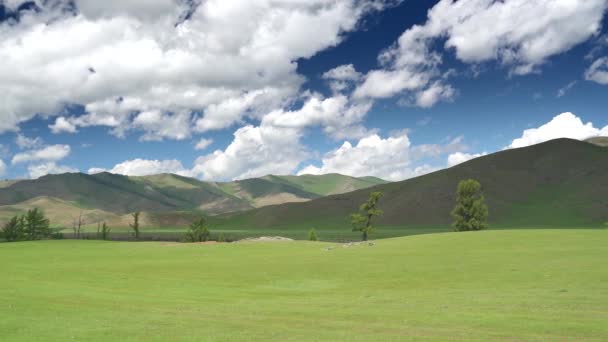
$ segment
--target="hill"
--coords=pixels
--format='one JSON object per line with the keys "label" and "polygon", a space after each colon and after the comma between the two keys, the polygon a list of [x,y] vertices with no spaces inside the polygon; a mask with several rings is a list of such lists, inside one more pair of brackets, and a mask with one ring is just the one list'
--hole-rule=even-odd
{"label": "hill", "polygon": [[377,223],[382,226],[409,228],[447,226],[451,223],[450,212],[454,205],[457,182],[463,179],[473,178],[481,182],[490,210],[490,223],[495,227],[535,226],[544,227],[598,226],[608,219],[608,150],[585,142],[567,139],[558,139],[533,146],[503,151],[475,159],[453,167],[409,180],[375,186],[371,188],[338,195],[334,195],[307,202],[278,205],[226,216],[215,224],[226,228],[305,229],[313,226],[319,229],[349,228],[348,216],[367,198],[370,191],[382,191],[385,195],[380,204],[385,214]]}
{"label": "hill", "polygon": [[608,147],[608,137],[595,137],[584,140],[589,143],[604,147]]}
{"label": "hill", "polygon": [[361,179],[339,175],[307,176],[269,176],[225,183],[205,182],[196,179],[170,174],[164,174],[141,177],[130,177],[107,173],[102,173],[91,175],[79,173],[69,173],[58,175],[48,175],[35,180],[4,181],[0,187],[0,222],[15,214],[34,207],[38,207],[45,210],[55,224],[64,225],[71,223],[75,216],[82,211],[89,223],[105,220],[121,225],[123,221],[129,222],[127,217],[119,218],[135,211],[145,212],[150,224],[157,226],[168,225],[172,226],[181,225],[191,219],[193,213],[204,213],[210,215],[246,210],[272,204],[307,201],[321,197],[328,193],[335,193],[372,186],[385,181],[374,179]]}
{"label": "hill", "polygon": [[519,230],[464,233],[432,234],[374,241],[374,245],[346,245],[308,242],[215,244],[137,243],[74,240],[0,243],[0,266],[2,277],[0,333],[3,341],[241,341],[535,341],[608,341],[608,301],[606,256],[608,252],[608,235],[605,230],[575,230]]}

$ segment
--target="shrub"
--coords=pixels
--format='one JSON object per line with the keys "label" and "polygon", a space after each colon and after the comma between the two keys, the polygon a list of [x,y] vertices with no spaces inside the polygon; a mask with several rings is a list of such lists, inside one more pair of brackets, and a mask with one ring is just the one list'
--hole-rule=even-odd
{"label": "shrub", "polygon": [[308,240],[311,241],[318,241],[318,237],[315,229],[313,228],[309,230],[308,236]]}

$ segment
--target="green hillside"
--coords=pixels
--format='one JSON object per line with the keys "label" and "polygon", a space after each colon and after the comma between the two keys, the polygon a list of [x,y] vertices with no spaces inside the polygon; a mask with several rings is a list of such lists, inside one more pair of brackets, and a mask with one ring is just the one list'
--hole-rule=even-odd
{"label": "green hillside", "polygon": [[490,210],[490,224],[495,227],[531,226],[543,227],[596,226],[608,220],[608,150],[588,143],[567,139],[559,139],[526,148],[507,150],[483,157],[434,173],[400,182],[379,185],[372,188],[339,195],[330,196],[303,203],[296,203],[271,206],[228,216],[216,223],[220,227],[243,228],[285,229],[304,228],[313,226],[319,229],[349,228],[348,216],[366,199],[371,191],[382,191],[385,195],[380,204],[386,215],[378,221],[379,225],[406,228],[435,227],[446,227],[452,222],[449,214],[454,205],[456,184],[462,179],[473,178],[481,182]]}
{"label": "green hillside", "polygon": [[608,230],[573,230],[529,230],[434,234],[376,241],[373,246],[302,242],[215,244],[140,243],[66,240],[13,243],[0,243],[0,303],[0,341],[11,341],[390,341],[608,341],[608,269],[605,264],[608,253]]}
{"label": "green hillside", "polygon": [[[60,225],[67,225],[82,211],[87,218],[87,222],[99,222],[94,217],[114,223],[120,226],[129,222],[128,217],[120,217],[135,211],[141,211],[149,214],[151,224],[156,225],[181,226],[192,217],[191,213],[203,213],[210,215],[246,210],[267,205],[306,201],[323,196],[327,192],[365,188],[383,181],[359,180],[355,178],[340,175],[322,176],[305,176],[305,180],[299,181],[297,176],[281,177],[270,176],[225,183],[204,182],[196,179],[170,174],[164,174],[141,177],[130,177],[106,173],[90,175],[78,173],[57,175],[48,175],[35,180],[5,181],[0,184],[0,224],[10,216],[36,206],[44,210],[54,223]],[[153,219],[160,216],[153,213],[168,213],[176,212],[172,215],[162,214],[163,219]],[[174,217],[174,222],[169,221],[166,217]],[[94,212],[103,212],[103,216]]]}

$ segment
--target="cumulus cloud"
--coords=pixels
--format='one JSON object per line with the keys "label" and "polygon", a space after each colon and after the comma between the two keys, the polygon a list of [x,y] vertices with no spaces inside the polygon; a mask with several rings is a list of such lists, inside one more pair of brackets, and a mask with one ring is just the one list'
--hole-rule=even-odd
{"label": "cumulus cloud", "polygon": [[476,154],[472,154],[461,152],[455,152],[457,153],[453,153],[448,156],[447,163],[448,167],[451,167],[465,162],[479,157],[487,155],[487,153],[485,152]]}
{"label": "cumulus cloud", "polygon": [[374,176],[389,180],[397,181],[431,172],[437,169],[427,165],[415,167],[412,164],[414,158],[411,143],[408,136],[404,134],[392,137],[382,138],[375,134],[361,139],[355,146],[347,141],[341,147],[328,153],[323,157],[321,166],[310,165],[300,170],[297,174],[314,174],[337,173],[353,176]]}
{"label": "cumulus cloud", "polygon": [[508,148],[515,148],[524,147],[544,142],[550,140],[560,138],[568,138],[582,140],[592,137],[599,136],[608,136],[608,126],[601,129],[595,127],[591,122],[585,123],[577,116],[569,112],[556,115],[551,121],[536,128],[528,129],[524,131],[521,137],[512,141]]}
{"label": "cumulus cloud", "polygon": [[169,173],[187,176],[192,175],[189,171],[185,169],[180,161],[176,160],[155,160],[135,159],[131,160],[125,161],[114,166],[112,169],[108,170],[101,168],[92,168],[87,171],[90,174],[105,172],[130,176],[144,176],[165,173]]}
{"label": "cumulus cloud", "polygon": [[444,77],[441,72],[442,54],[436,47],[438,39],[444,39],[443,50],[453,50],[460,61],[471,64],[496,61],[509,68],[511,74],[527,74],[539,71],[539,67],[550,57],[568,50],[598,33],[607,4],[606,0],[591,0],[582,2],[573,0],[557,1],[537,1],[519,0],[499,1],[485,0],[463,1],[441,0],[428,12],[427,21],[422,25],[415,25],[403,33],[395,44],[380,54],[379,59],[382,68],[368,72],[363,81],[354,92],[355,97],[385,98],[400,95],[414,97],[418,106],[429,107],[440,100],[451,99],[454,94],[450,85],[439,83]]}
{"label": "cumulus cloud", "polygon": [[[199,131],[229,127],[249,116],[258,119],[263,113],[281,107],[297,94],[304,79],[297,72],[297,59],[310,57],[327,48],[338,44],[346,33],[354,30],[363,16],[399,2],[395,0],[329,0],[289,1],[285,0],[235,1],[212,0],[206,1],[141,0],[111,1],[77,0],[73,2],[56,0],[52,1],[35,1],[40,10],[22,13],[20,20],[0,28],[0,116],[0,131],[17,130],[18,124],[38,115],[45,117],[56,116],[67,102],[86,106],[86,114],[79,116],[64,115],[51,126],[52,132],[74,132],[80,127],[99,125],[110,127],[113,133],[120,136],[133,129],[143,130],[143,140],[184,139],[190,135],[192,127]],[[12,9],[25,1],[11,1]],[[184,125],[191,120],[196,120],[196,125]],[[142,118],[133,113],[146,113]]]}
{"label": "cumulus cloud", "polygon": [[76,125],[72,122],[71,122],[64,117],[58,117],[55,121],[55,123],[51,125],[48,126],[49,128],[53,134],[70,133],[77,133],[77,129]]}
{"label": "cumulus cloud", "polygon": [[263,176],[269,174],[290,174],[295,172],[299,165],[309,155],[300,143],[301,133],[298,129],[290,128],[278,128],[270,126],[254,126],[248,125],[237,130],[234,134],[234,141],[224,150],[218,150],[208,155],[198,158],[193,169],[193,174],[207,180],[217,180],[240,179]]}
{"label": "cumulus cloud", "polygon": [[591,66],[586,70],[585,75],[586,80],[595,82],[604,85],[608,85],[608,57],[602,57],[593,62]]}
{"label": "cumulus cloud", "polygon": [[32,150],[15,154],[12,159],[12,165],[23,163],[33,162],[40,161],[45,161],[54,162],[63,159],[69,155],[71,151],[70,145],[52,145],[46,147],[35,150]]}
{"label": "cumulus cloud", "polygon": [[351,101],[346,95],[338,95],[327,98],[323,98],[319,95],[314,95],[308,99],[300,109],[291,111],[277,110],[270,113],[265,116],[262,121],[262,125],[283,128],[301,129],[313,126],[321,126],[327,134],[337,139],[342,139],[348,137],[360,137],[370,133],[360,124],[372,105],[372,101]]}
{"label": "cumulus cloud", "polygon": [[346,65],[342,65],[332,69],[326,72],[322,75],[322,78],[328,81],[331,89],[335,93],[339,93],[350,88],[354,84],[360,80],[363,74],[359,72],[355,69],[353,64],[348,64]]}
{"label": "cumulus cloud", "polygon": [[203,138],[197,142],[195,146],[195,149],[198,150],[204,150],[208,147],[213,143],[213,139],[209,139]]}
{"label": "cumulus cloud", "polygon": [[68,166],[58,165],[54,162],[46,162],[46,163],[31,165],[28,166],[28,173],[30,178],[36,179],[49,174],[59,174],[73,172],[79,172],[79,170]]}

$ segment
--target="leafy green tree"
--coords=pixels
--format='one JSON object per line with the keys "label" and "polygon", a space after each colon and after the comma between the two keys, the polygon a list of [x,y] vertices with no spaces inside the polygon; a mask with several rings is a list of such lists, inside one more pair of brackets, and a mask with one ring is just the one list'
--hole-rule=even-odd
{"label": "leafy green tree", "polygon": [[37,208],[35,208],[28,211],[25,216],[22,220],[24,225],[24,235],[27,240],[38,240],[44,238],[50,237],[51,233],[50,225],[50,221],[45,217],[43,212]]}
{"label": "leafy green tree", "polygon": [[318,241],[318,237],[315,229],[313,228],[309,230],[308,239],[310,241]]}
{"label": "leafy green tree", "polygon": [[454,220],[453,225],[455,231],[473,231],[482,230],[487,228],[488,211],[482,191],[481,185],[478,181],[471,179],[460,181],[457,188],[457,194],[456,205],[451,214]]}
{"label": "leafy green tree", "polygon": [[19,216],[13,216],[3,227],[2,232],[5,239],[10,242],[18,241],[23,238],[23,230],[24,228],[22,224],[23,222]]}
{"label": "leafy green tree", "polygon": [[190,226],[187,232],[185,237],[186,241],[193,242],[204,242],[208,240],[211,234],[207,225],[207,221],[204,217],[200,217],[200,218],[193,222]]}
{"label": "leafy green tree", "polygon": [[362,241],[367,241],[369,236],[375,229],[372,225],[373,218],[381,216],[384,212],[378,208],[378,202],[383,196],[383,192],[372,192],[368,200],[360,206],[358,213],[353,213],[351,216],[351,223],[353,227],[353,231],[357,231],[362,233]]}
{"label": "leafy green tree", "polygon": [[133,218],[133,223],[128,224],[133,231],[133,235],[135,239],[139,239],[140,237],[140,227],[139,220],[140,212],[138,211],[131,214]]}

